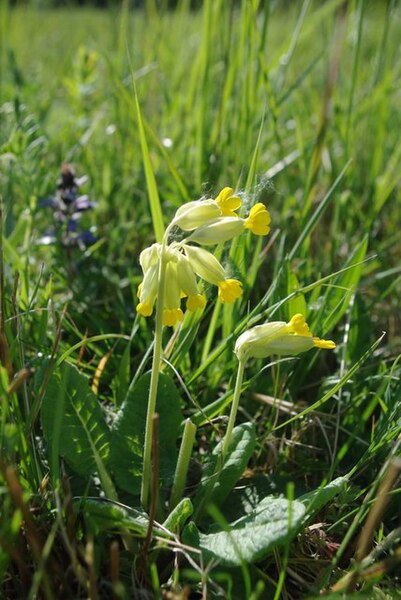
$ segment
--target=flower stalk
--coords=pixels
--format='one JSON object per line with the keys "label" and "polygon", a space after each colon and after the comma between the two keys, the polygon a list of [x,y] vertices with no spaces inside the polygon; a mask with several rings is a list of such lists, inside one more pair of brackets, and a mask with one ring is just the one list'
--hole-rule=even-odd
{"label": "flower stalk", "polygon": [[235,387],[232,400],[230,414],[228,424],[223,443],[222,451],[222,455],[223,467],[224,462],[229,446],[231,440],[232,432],[234,428],[238,409],[245,367],[246,365],[246,358],[242,359],[239,359],[236,380]]}
{"label": "flower stalk", "polygon": [[[241,219],[235,211],[241,206],[241,199],[233,193],[233,189],[227,187],[222,190],[215,200],[211,199],[190,202],[180,207],[164,233],[162,243],[156,243],[142,251],[139,259],[143,274],[143,279],[138,289],[138,303],[136,309],[138,313],[145,317],[150,317],[156,303],[156,315],[153,354],[145,431],[141,493],[141,502],[145,509],[148,508],[152,459],[152,423],[155,412],[160,368],[162,356],[162,338],[164,325],[173,327],[182,320],[184,316],[180,303],[184,297],[188,311],[202,310],[206,303],[206,299],[198,285],[197,277],[217,287],[219,300],[224,303],[233,303],[243,295],[242,282],[231,278],[213,254],[198,245],[194,246],[191,242],[202,245],[214,245],[235,237],[248,228],[257,235],[267,235],[270,230],[270,216],[264,205],[259,203],[252,207],[248,218]],[[174,506],[180,498],[183,490],[195,433],[194,425],[186,427],[178,464],[171,502]],[[241,362],[225,447],[227,449],[235,422],[245,362]],[[168,243],[170,231],[176,226],[183,231],[192,232],[189,237],[177,242]]]}
{"label": "flower stalk", "polygon": [[164,304],[166,269],[165,249],[168,235],[168,229],[163,240],[159,265],[158,282],[158,300],[156,308],[155,330],[153,355],[150,384],[146,421],[144,446],[143,467],[143,472],[141,486],[141,503],[147,509],[149,495],[150,483],[152,451],[153,423],[153,419],[155,412],[159,376],[162,353],[163,313]]}

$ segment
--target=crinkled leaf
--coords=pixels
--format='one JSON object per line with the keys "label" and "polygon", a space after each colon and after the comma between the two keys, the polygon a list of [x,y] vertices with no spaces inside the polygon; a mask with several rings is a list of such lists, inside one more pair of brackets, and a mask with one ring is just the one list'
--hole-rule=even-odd
{"label": "crinkled leaf", "polygon": [[250,563],[262,559],[277,546],[287,544],[297,532],[305,514],[305,507],[301,502],[288,500],[284,498],[268,497],[261,501],[252,513],[230,524],[227,530],[204,534],[197,529],[194,523],[190,523],[184,531],[183,539],[186,544],[201,550],[205,561],[216,559],[227,565],[240,566],[243,562]]}
{"label": "crinkled leaf", "polygon": [[214,448],[210,459],[204,469],[202,480],[194,504],[196,505],[204,500],[205,494],[210,483],[210,479],[214,477],[216,481],[215,485],[211,494],[207,499],[217,505],[221,505],[245,470],[255,447],[256,438],[255,429],[252,423],[243,423],[234,428],[223,468],[218,474],[215,474],[216,463],[221,453],[222,449],[223,440]]}
{"label": "crinkled leaf", "polygon": [[[140,490],[142,471],[144,438],[150,379],[150,372],[140,378],[129,390],[112,428],[110,465],[118,485],[122,489],[133,494],[138,494]],[[160,417],[159,438],[159,478],[166,483],[170,482],[174,474],[177,458],[177,439],[180,433],[180,426],[182,419],[178,390],[168,375],[160,372],[157,397],[156,410]]]}
{"label": "crinkled leaf", "polygon": [[110,431],[105,421],[102,410],[96,397],[89,386],[88,378],[74,366],[65,361],[60,367],[53,371],[46,386],[41,408],[41,421],[44,435],[49,447],[51,465],[54,469],[58,456],[64,457],[67,463],[80,475],[88,475],[103,469],[103,465],[109,459],[110,443]]}
{"label": "crinkled leaf", "polygon": [[[148,529],[149,521],[147,514],[141,510],[127,507],[99,499],[91,498],[74,500],[73,507],[74,513],[82,515],[86,524],[94,535],[105,531],[117,533],[123,529],[128,530],[145,538]],[[162,533],[161,529],[158,533]]]}
{"label": "crinkled leaf", "polygon": [[179,503],[172,511],[167,518],[163,524],[164,527],[169,530],[176,533],[180,531],[185,523],[193,513],[193,506],[191,500],[188,498],[183,498]]}
{"label": "crinkled leaf", "polygon": [[184,530],[184,539],[185,543],[201,550],[205,560],[217,559],[228,565],[239,565],[243,562],[253,562],[264,557],[275,547],[288,543],[298,532],[309,518],[342,491],[347,481],[347,477],[340,477],[325,486],[304,495],[292,502],[285,498],[280,498],[269,496],[265,498],[252,510],[245,516],[231,523],[226,530],[222,531],[211,531],[205,534],[199,531],[193,522]]}
{"label": "crinkled leaf", "polygon": [[348,481],[348,477],[339,477],[322,487],[307,493],[297,499],[300,502],[305,506],[309,517],[317,513],[320,509],[334,498],[338,494],[343,490]]}

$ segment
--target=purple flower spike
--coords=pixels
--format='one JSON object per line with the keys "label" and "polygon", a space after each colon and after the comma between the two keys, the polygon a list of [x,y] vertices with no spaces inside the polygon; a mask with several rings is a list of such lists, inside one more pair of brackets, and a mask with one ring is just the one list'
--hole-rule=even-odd
{"label": "purple flower spike", "polygon": [[62,166],[60,177],[57,182],[57,192],[55,197],[49,197],[38,202],[38,207],[48,207],[53,209],[53,217],[56,224],[56,231],[48,232],[41,238],[39,243],[46,244],[54,243],[59,239],[64,247],[78,247],[84,250],[86,245],[94,244],[98,238],[90,231],[79,232],[79,221],[85,211],[95,208],[97,203],[89,200],[88,194],[78,195],[79,188],[87,179],[86,175],[76,179],[74,171],[70,165],[66,163]]}

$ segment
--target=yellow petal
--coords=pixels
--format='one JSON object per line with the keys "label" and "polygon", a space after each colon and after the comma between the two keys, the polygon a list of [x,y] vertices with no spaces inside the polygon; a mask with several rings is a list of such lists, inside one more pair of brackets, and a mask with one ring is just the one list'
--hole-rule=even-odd
{"label": "yellow petal", "polygon": [[245,221],[245,227],[250,229],[254,234],[259,235],[267,235],[270,231],[269,225],[271,221],[271,218],[269,213],[265,206],[261,203],[257,203],[251,208],[249,216]]}
{"label": "yellow petal", "polygon": [[199,294],[191,296],[189,296],[187,300],[186,305],[187,309],[193,312],[194,311],[198,309],[202,309],[205,307],[206,303],[206,299],[203,295]]}
{"label": "yellow petal", "polygon": [[236,299],[240,298],[243,292],[242,288],[242,284],[240,281],[233,279],[225,279],[218,283],[218,287],[219,289],[218,294],[219,298],[222,303],[233,303]]}
{"label": "yellow petal", "polygon": [[321,339],[317,337],[314,337],[313,340],[314,346],[318,348],[327,349],[332,349],[336,348],[336,345],[334,341]]}
{"label": "yellow petal", "polygon": [[241,199],[237,196],[233,194],[233,189],[229,187],[225,187],[219,193],[215,200],[216,203],[220,209],[223,216],[238,217],[238,216],[234,211],[241,207]]}
{"label": "yellow petal", "polygon": [[174,326],[175,324],[183,319],[183,313],[181,309],[164,309],[163,312],[163,325],[168,326]]}
{"label": "yellow petal", "polygon": [[144,303],[139,303],[136,307],[136,311],[140,314],[145,317],[150,317],[153,311],[153,308],[151,304],[146,302]]}
{"label": "yellow petal", "polygon": [[297,335],[312,337],[312,334],[309,328],[303,315],[298,313],[293,316],[288,324],[288,331],[293,333]]}

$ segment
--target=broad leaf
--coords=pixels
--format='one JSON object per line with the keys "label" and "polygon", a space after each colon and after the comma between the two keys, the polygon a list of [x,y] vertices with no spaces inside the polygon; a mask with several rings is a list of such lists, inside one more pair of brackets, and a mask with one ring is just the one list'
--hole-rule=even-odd
{"label": "broad leaf", "polygon": [[261,559],[277,546],[287,544],[296,533],[304,517],[306,509],[302,503],[297,501],[290,501],[284,498],[268,497],[261,501],[254,511],[250,514],[229,525],[227,531],[222,531],[205,534],[200,533],[193,522],[185,529],[183,538],[185,543],[201,550],[204,560],[209,561],[215,558],[224,564],[240,566],[243,562],[250,563]]}
{"label": "broad leaf", "polygon": [[[125,400],[118,414],[112,429],[110,464],[118,485],[124,490],[137,495],[140,491],[142,472],[144,437],[150,380],[150,373],[146,373],[138,380],[135,385],[130,387]],[[172,479],[177,461],[177,446],[176,441],[180,433],[180,426],[182,419],[179,394],[176,387],[170,378],[164,373],[160,373],[159,378],[156,408],[160,420],[159,435],[159,476],[166,484]]]}
{"label": "broad leaf", "polygon": [[[88,498],[84,499],[74,500],[73,508],[76,515],[82,514],[86,524],[92,533],[96,535],[104,531],[113,532],[121,532],[121,530],[128,530],[144,538],[148,530],[149,522],[148,515],[141,510],[128,507],[122,505],[109,502],[101,499]],[[155,525],[154,525],[159,535],[166,533]]]}
{"label": "broad leaf", "polygon": [[106,423],[97,398],[90,388],[88,378],[74,366],[65,362],[53,372],[47,384],[41,407],[41,421],[44,435],[49,447],[51,468],[57,469],[58,456],[62,456],[76,473],[86,476],[96,472],[104,472],[104,463],[109,459],[110,441],[110,431]]}
{"label": "broad leaf", "polygon": [[297,499],[300,502],[305,506],[309,517],[317,513],[320,509],[334,498],[338,494],[343,490],[348,481],[348,477],[339,477],[322,487],[307,493]]}
{"label": "broad leaf", "polygon": [[179,503],[172,511],[168,516],[162,526],[175,533],[180,532],[182,528],[185,523],[193,513],[193,506],[191,500],[188,498],[183,498]]}
{"label": "broad leaf", "polygon": [[[224,465],[221,471],[216,472],[216,466],[219,456],[221,455],[223,440],[214,448],[210,459],[205,467],[199,490],[194,501],[195,506],[207,500],[217,505],[221,505],[245,470],[255,447],[256,436],[254,427],[252,423],[244,423],[234,428]],[[215,484],[211,493],[208,495],[211,483],[214,478]]]}
{"label": "broad leaf", "polygon": [[215,524],[207,534],[199,532],[194,523],[190,523],[184,531],[184,542],[201,550],[205,560],[217,559],[227,565],[239,565],[243,562],[250,563],[265,557],[274,547],[287,544],[299,531],[310,517],[317,512],[343,489],[347,481],[347,477],[340,477],[325,486],[303,495],[298,499],[291,502],[287,499],[268,496],[258,503],[256,507],[245,516],[229,524],[226,530],[215,531]]}

